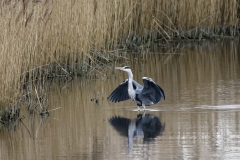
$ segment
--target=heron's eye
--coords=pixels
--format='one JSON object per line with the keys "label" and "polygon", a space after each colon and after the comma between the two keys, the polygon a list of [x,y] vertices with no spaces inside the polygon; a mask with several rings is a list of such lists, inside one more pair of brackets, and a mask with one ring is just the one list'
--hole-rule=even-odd
{"label": "heron's eye", "polygon": [[129,66],[125,66],[124,69],[130,69]]}

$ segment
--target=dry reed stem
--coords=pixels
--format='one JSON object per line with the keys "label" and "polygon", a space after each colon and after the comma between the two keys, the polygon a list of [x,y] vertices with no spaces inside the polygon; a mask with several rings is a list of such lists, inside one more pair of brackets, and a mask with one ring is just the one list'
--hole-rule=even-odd
{"label": "dry reed stem", "polygon": [[39,103],[41,110],[42,113],[43,109],[43,108],[39,98],[37,90],[35,85],[34,84],[35,93],[37,97],[37,99]]}

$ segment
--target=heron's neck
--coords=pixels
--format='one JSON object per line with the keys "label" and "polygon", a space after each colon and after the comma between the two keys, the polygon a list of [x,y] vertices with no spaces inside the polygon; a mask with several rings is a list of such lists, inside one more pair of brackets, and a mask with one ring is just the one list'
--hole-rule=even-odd
{"label": "heron's neck", "polygon": [[128,73],[129,84],[131,82],[132,84],[133,76],[133,75],[131,71],[129,72]]}
{"label": "heron's neck", "polygon": [[132,82],[133,82],[133,75],[131,71],[127,72],[128,74],[128,93],[131,99],[134,100],[135,96],[135,93]]}

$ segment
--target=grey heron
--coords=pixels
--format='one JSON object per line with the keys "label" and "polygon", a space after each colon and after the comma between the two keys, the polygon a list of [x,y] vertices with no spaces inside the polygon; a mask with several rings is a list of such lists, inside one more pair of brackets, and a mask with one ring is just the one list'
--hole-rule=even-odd
{"label": "grey heron", "polygon": [[108,99],[109,100],[113,102],[118,102],[130,99],[137,103],[138,107],[138,111],[139,110],[139,106],[142,106],[145,111],[145,106],[149,106],[153,104],[155,104],[159,102],[161,98],[165,99],[165,95],[163,89],[150,78],[146,77],[142,78],[144,86],[141,85],[134,80],[133,79],[133,75],[131,70],[128,65],[123,67],[117,67],[114,69],[119,69],[128,73],[128,79],[127,79],[120,84],[109,96]]}

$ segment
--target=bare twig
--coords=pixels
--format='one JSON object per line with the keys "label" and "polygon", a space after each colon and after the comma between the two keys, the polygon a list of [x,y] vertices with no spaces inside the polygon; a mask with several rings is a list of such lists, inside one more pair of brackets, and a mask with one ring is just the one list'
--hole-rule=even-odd
{"label": "bare twig", "polygon": [[37,96],[38,101],[41,108],[42,111],[43,109],[43,108],[39,98],[37,90],[35,85],[33,84],[35,88],[35,92]]}

